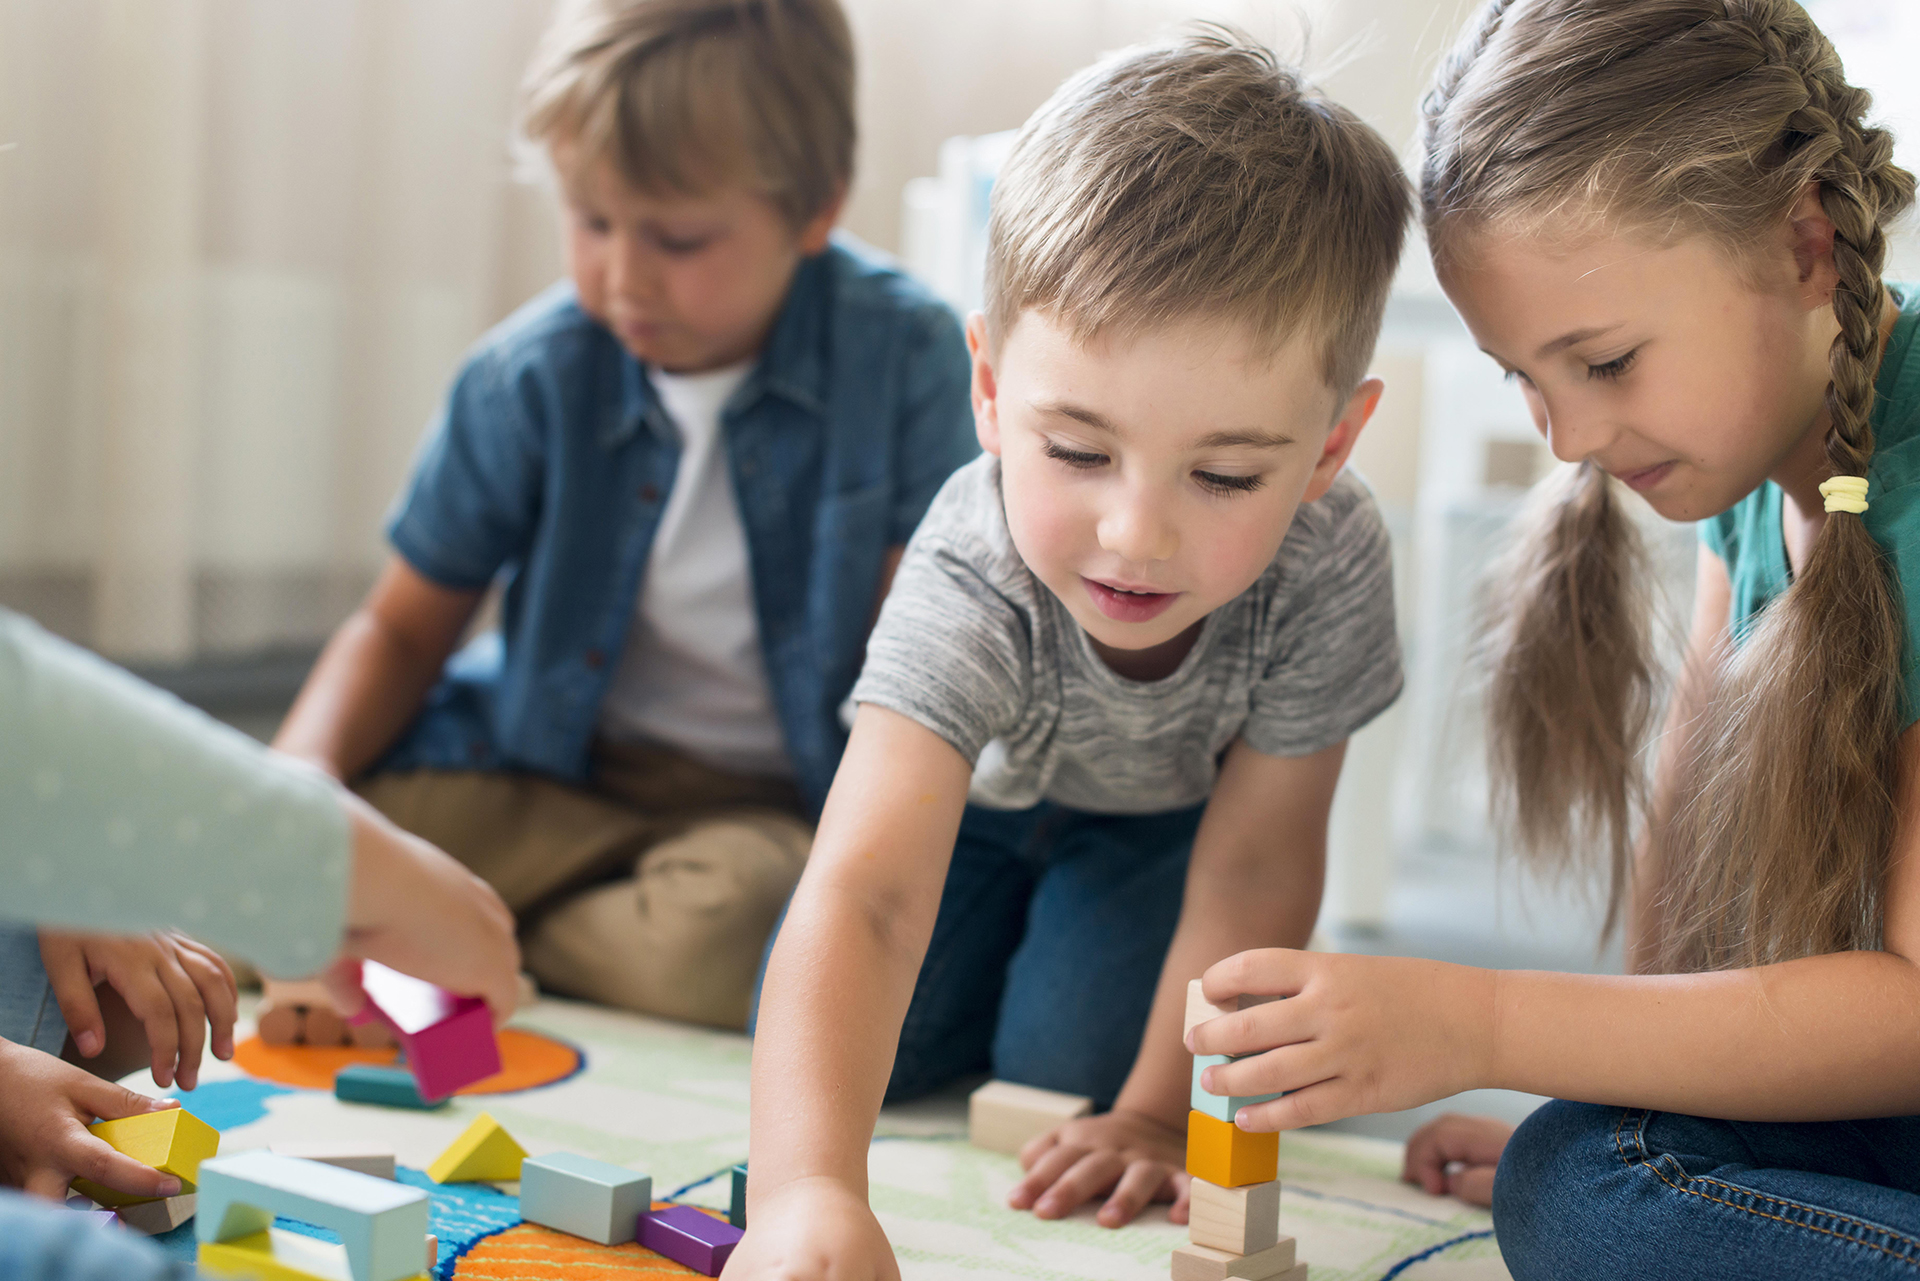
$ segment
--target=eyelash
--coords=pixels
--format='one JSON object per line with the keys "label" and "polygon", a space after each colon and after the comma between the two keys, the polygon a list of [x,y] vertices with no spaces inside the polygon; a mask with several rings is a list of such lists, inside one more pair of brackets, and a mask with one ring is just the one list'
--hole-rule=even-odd
{"label": "eyelash", "polygon": [[[1259,475],[1229,476],[1197,471],[1193,475],[1203,488],[1220,495],[1254,492],[1261,488],[1266,481]],[[1050,440],[1043,441],[1042,450],[1045,456],[1077,469],[1088,470],[1101,466],[1109,460],[1106,455],[1068,449]]]}
{"label": "eyelash", "polygon": [[1639,349],[1635,349],[1613,361],[1600,365],[1587,367],[1589,380],[1614,381],[1624,376],[1636,361]]}

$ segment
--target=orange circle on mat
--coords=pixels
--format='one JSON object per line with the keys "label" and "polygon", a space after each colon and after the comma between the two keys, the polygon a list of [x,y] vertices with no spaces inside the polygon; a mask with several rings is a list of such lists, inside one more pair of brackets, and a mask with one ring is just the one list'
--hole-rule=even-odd
{"label": "orange circle on mat", "polygon": [[[505,1278],[601,1278],[606,1276],[699,1275],[692,1268],[662,1256],[632,1241],[609,1247],[530,1223],[524,1223],[476,1241],[454,1266],[453,1277],[500,1281]],[[665,1208],[671,1203],[654,1201],[653,1209]],[[724,1217],[710,1210],[708,1214],[720,1220]]]}
{"label": "orange circle on mat", "polygon": [[[334,1077],[342,1068],[355,1064],[389,1065],[395,1061],[399,1051],[389,1048],[271,1046],[254,1036],[236,1045],[233,1062],[249,1075],[300,1088],[332,1090]],[[582,1060],[578,1049],[543,1035],[510,1028],[497,1033],[504,1070],[457,1091],[461,1095],[499,1094],[538,1087],[564,1079],[578,1069]]]}

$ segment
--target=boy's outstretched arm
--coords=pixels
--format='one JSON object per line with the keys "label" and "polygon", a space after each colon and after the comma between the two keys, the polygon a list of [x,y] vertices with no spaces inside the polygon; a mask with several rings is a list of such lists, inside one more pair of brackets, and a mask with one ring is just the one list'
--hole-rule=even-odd
{"label": "boy's outstretched arm", "polygon": [[1193,1061],[1182,1042],[1186,986],[1222,957],[1252,946],[1304,947],[1317,916],[1323,887],[1328,816],[1345,751],[1344,742],[1302,758],[1267,757],[1241,741],[1230,748],[1194,842],[1179,921],[1162,970],[1141,1047],[1111,1112],[1070,1123],[1032,1141],[1020,1156],[1028,1176],[1012,1190],[1009,1203],[1047,1218],[1062,1217],[1092,1198],[1105,1196],[1098,1221],[1112,1228],[1130,1222],[1153,1199],[1174,1199],[1173,1222],[1186,1221],[1184,1153]]}
{"label": "boy's outstretched arm", "polygon": [[379,757],[416,714],[478,606],[482,592],[445,588],[424,577],[401,557],[393,555],[361,607],[340,626],[326,646],[274,740],[274,748],[314,764],[339,779],[350,780]]}
{"label": "boy's outstretched arm", "polygon": [[749,1231],[728,1265],[728,1277],[855,1278],[898,1277],[892,1253],[867,1204],[867,1151],[908,1006],[930,937],[971,776],[968,760],[943,739],[904,715],[862,704],[821,819],[812,854],[779,932],[763,985],[753,1056]]}

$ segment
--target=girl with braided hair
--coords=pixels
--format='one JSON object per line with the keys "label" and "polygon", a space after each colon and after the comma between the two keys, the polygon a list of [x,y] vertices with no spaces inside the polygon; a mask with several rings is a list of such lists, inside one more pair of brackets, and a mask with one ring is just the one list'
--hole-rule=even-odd
{"label": "girl with braided hair", "polygon": [[[1517,382],[1563,469],[1542,491],[1496,588],[1486,642],[1494,796],[1519,846],[1548,870],[1596,872],[1612,885],[1607,930],[1626,924],[1627,977],[1486,971],[1414,960],[1245,952],[1207,972],[1209,1000],[1251,993],[1292,996],[1195,1027],[1192,1052],[1255,1056],[1207,1070],[1217,1095],[1291,1094],[1239,1112],[1244,1128],[1273,1130],[1420,1104],[1472,1087],[1506,1087],[1555,1097],[1520,1127],[1447,1117],[1409,1143],[1408,1178],[1492,1204],[1502,1251],[1515,1278],[1915,1276],[1920,1270],[1920,527],[1920,290],[1882,283],[1887,226],[1913,203],[1915,187],[1822,33],[1793,0],[1491,0],[1424,103],[1423,214],[1439,278],[1477,341]],[[1646,742],[1661,686],[1649,635],[1648,576],[1622,505],[1630,488],[1668,520],[1701,522],[1697,593],[1688,655],[1645,783]]]}

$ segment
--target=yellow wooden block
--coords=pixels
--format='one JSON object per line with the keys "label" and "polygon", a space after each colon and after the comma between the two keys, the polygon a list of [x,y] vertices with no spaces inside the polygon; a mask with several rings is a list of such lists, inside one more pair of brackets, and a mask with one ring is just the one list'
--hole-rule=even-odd
{"label": "yellow wooden block", "polygon": [[[202,1276],[250,1281],[352,1281],[344,1246],[285,1230],[271,1229],[222,1243],[202,1242],[198,1245],[197,1265]],[[429,1281],[429,1274],[424,1271],[405,1281]]]}
{"label": "yellow wooden block", "polygon": [[427,1174],[436,1182],[489,1182],[519,1180],[526,1152],[488,1113],[482,1113],[463,1134],[428,1167]]}
{"label": "yellow wooden block", "polygon": [[1232,1188],[1277,1180],[1278,1132],[1250,1133],[1233,1124],[1196,1111],[1190,1111],[1186,1171],[1195,1177],[1225,1188]]}
{"label": "yellow wooden block", "polygon": [[[180,1107],[94,1123],[88,1131],[125,1155],[180,1179],[183,1193],[194,1192],[200,1162],[218,1154],[219,1132]],[[83,1179],[75,1179],[71,1187],[108,1209],[137,1204],[154,1198],[127,1195]]]}

